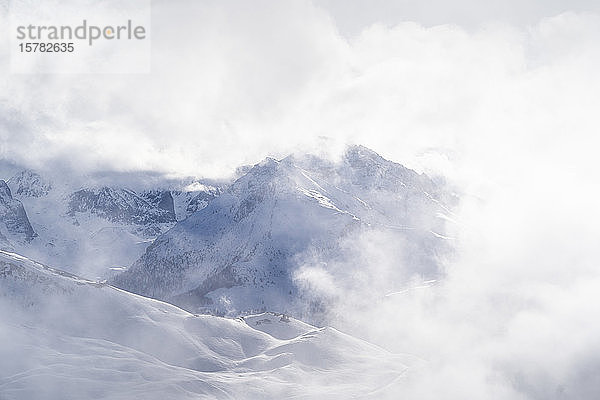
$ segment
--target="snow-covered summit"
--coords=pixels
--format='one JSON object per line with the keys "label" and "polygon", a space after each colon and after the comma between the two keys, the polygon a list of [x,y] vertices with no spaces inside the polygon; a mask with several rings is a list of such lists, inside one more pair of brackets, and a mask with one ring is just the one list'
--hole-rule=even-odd
{"label": "snow-covered summit", "polygon": [[443,238],[446,220],[442,217],[451,206],[447,200],[453,197],[426,176],[384,159],[372,151],[357,145],[348,149],[341,161],[332,161],[311,155],[286,157],[282,161],[268,158],[252,167],[220,196],[157,239],[128,271],[115,277],[114,284],[137,293],[174,302],[189,309],[234,315],[265,310],[297,313],[303,302],[299,288],[292,276],[306,255],[325,261],[344,257],[344,252],[340,247],[343,240],[370,229],[391,230],[413,243],[416,253],[397,263],[412,268],[414,273],[436,274],[436,254],[447,246]]}
{"label": "snow-covered summit", "polygon": [[52,184],[36,172],[29,170],[24,170],[11,177],[7,183],[12,189],[15,195],[30,197],[39,197],[46,196],[52,188]]}

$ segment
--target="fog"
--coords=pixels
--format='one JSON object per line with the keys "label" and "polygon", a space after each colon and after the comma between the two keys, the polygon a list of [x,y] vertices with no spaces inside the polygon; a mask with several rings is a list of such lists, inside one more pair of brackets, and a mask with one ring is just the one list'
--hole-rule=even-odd
{"label": "fog", "polygon": [[397,236],[382,232],[364,234],[349,245],[351,262],[326,267],[312,266],[299,268],[297,278],[317,296],[333,301],[334,306],[329,317],[340,328],[397,352],[408,353],[424,359],[427,365],[411,373],[406,383],[397,392],[410,398],[461,398],[473,396],[480,398],[591,398],[597,396],[600,389],[591,377],[598,366],[599,347],[596,339],[600,326],[592,317],[598,313],[598,285],[600,281],[596,262],[598,251],[594,239],[598,234],[595,199],[572,194],[587,189],[583,183],[574,187],[558,173],[553,180],[562,184],[514,186],[485,199],[465,198],[454,229],[456,253],[443,262],[445,276],[434,282],[426,281],[420,273],[402,283],[397,279],[410,268],[398,261],[403,248]]}

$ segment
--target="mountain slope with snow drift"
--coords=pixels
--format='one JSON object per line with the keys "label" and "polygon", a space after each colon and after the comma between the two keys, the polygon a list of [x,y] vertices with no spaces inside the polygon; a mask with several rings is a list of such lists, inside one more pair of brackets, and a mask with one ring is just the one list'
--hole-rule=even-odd
{"label": "mountain slope with snow drift", "polygon": [[113,399],[142,398],[146,399],[183,398],[227,399],[234,398],[347,398],[361,396],[378,399],[381,391],[392,391],[407,371],[406,364],[416,361],[410,357],[390,354],[382,349],[329,328],[316,328],[283,315],[265,314],[236,319],[194,315],[168,304],[136,295],[48,267],[12,253],[0,252],[0,398],[5,399],[44,398],[102,398]]}
{"label": "mountain slope with snow drift", "polygon": [[119,287],[151,297],[167,300],[190,310],[231,315],[268,309],[302,315],[303,300],[293,274],[307,257],[325,263],[349,256],[342,248],[344,242],[371,230],[381,230],[395,236],[412,248],[398,262],[398,276],[405,278],[413,274],[432,277],[438,273],[437,256],[448,248],[444,227],[455,197],[426,176],[384,159],[372,151],[360,145],[348,149],[341,161],[335,162],[313,156],[289,157],[282,160],[267,159],[252,168],[205,208],[197,212],[157,239],[128,271],[116,276],[112,282]]}

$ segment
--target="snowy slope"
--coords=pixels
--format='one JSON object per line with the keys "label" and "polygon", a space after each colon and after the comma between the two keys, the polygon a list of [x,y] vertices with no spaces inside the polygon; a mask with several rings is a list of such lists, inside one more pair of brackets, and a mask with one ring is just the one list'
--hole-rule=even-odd
{"label": "snowy slope", "polygon": [[227,319],[218,317],[193,315],[171,305],[132,294],[101,283],[91,281],[48,267],[12,253],[0,252],[0,315],[3,322],[0,328],[0,399],[44,399],[86,398],[126,399],[203,398],[211,399],[306,398],[347,398],[372,395],[400,384],[409,364],[416,361],[410,357],[391,354],[379,348],[330,328],[316,328],[285,316],[269,314],[249,316],[245,319]]}
{"label": "snowy slope", "polygon": [[349,147],[341,162],[333,162],[313,156],[289,157],[282,160],[267,159],[251,168],[216,199],[157,239],[131,268],[113,279],[114,284],[134,292],[169,301],[188,309],[224,315],[233,315],[268,310],[304,315],[300,310],[306,307],[293,277],[294,272],[308,256],[324,263],[345,257],[348,252],[341,248],[344,241],[373,229],[389,232],[413,246],[404,258],[399,260],[399,277],[412,274],[434,277],[437,273],[436,256],[448,247],[444,234],[445,226],[454,197],[425,176],[384,159],[372,151],[360,146]]}

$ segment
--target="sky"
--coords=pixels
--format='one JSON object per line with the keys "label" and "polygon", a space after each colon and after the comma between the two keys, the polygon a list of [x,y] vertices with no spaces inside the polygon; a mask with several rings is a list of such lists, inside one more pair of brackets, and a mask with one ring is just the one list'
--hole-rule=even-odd
{"label": "sky", "polygon": [[[1,82],[1,157],[39,168],[50,165],[79,170],[149,170],[167,174],[217,177],[229,174],[240,164],[255,163],[267,155],[282,157],[298,148],[338,149],[345,142],[365,144],[387,157],[417,169],[434,172],[460,167],[467,157],[501,160],[539,144],[568,151],[580,151],[562,143],[571,126],[579,124],[580,139],[589,140],[597,102],[598,17],[595,3],[579,1],[497,2],[422,2],[300,1],[277,2],[209,1],[174,4],[164,1],[152,2],[151,74],[10,74],[7,68],[9,55],[3,50]],[[464,169],[475,171],[471,164]]]}
{"label": "sky", "polygon": [[[227,177],[239,165],[257,162],[267,155],[282,157],[301,148],[336,155],[346,142],[362,144],[392,160],[427,173],[444,175],[461,189],[462,199],[455,228],[460,257],[448,265],[448,279],[434,291],[416,291],[381,304],[377,316],[392,316],[375,320],[372,313],[340,307],[339,312],[354,315],[345,327],[381,344],[422,356],[432,362],[430,373],[416,376],[408,389],[413,398],[468,397],[491,398],[595,398],[600,390],[590,379],[600,362],[598,311],[600,275],[598,264],[600,169],[597,164],[600,97],[600,5],[593,1],[363,1],[216,1],[172,2],[152,2],[152,62],[150,74],[34,75],[8,73],[7,42],[0,45],[0,158],[39,169],[52,169],[69,173],[147,171],[177,176]],[[381,260],[383,237],[360,239],[358,259]],[[365,263],[373,275],[385,273],[386,263]]]}
{"label": "sky", "polygon": [[520,26],[535,25],[540,19],[551,17],[566,12],[600,12],[600,5],[592,0],[497,0],[493,1],[463,0],[446,1],[442,0],[423,0],[418,2],[403,0],[392,1],[380,0],[367,1],[355,0],[317,0],[315,4],[326,9],[331,15],[338,29],[342,34],[350,36],[358,34],[366,27],[375,23],[394,25],[403,21],[415,21],[427,27],[445,24],[458,25],[465,28],[475,29],[483,25],[493,23],[503,23]]}

